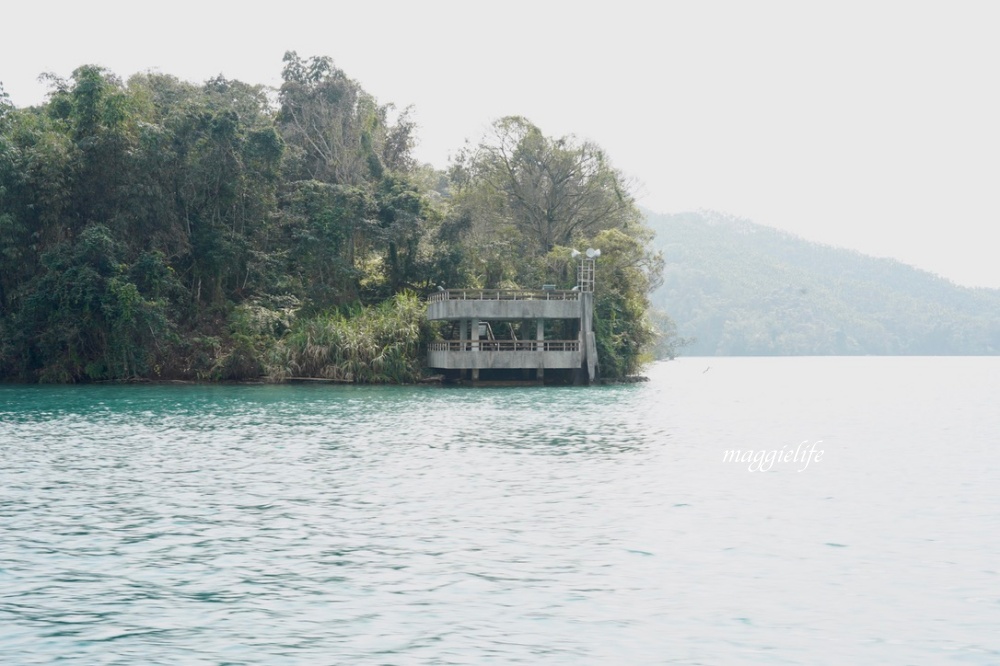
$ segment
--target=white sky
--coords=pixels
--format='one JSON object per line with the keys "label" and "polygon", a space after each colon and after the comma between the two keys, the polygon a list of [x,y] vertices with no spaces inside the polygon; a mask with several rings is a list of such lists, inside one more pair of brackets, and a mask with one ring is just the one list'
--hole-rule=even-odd
{"label": "white sky", "polygon": [[687,2],[436,1],[226,3],[182,0],[166,3],[62,0],[5,7],[0,22],[0,80],[18,107],[42,102],[45,92],[36,76],[49,71],[65,77],[81,64],[101,64],[123,78],[150,68],[198,83],[214,75],[278,86],[284,51],[328,56],[381,102],[415,106],[419,132],[418,158],[443,168],[467,138],[476,142],[492,119],[512,114],[525,115],[549,135],[574,134],[603,146],[616,166],[640,182],[640,204],[659,213],[711,208],[784,229],[808,239],[899,259],[966,285],[1000,287],[996,243],[1000,203],[1000,4],[986,1]]}

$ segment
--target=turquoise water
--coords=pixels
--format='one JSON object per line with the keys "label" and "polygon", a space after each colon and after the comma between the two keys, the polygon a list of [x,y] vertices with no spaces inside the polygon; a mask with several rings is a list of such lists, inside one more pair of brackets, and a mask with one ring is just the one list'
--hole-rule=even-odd
{"label": "turquoise water", "polygon": [[646,384],[588,388],[457,389],[422,387],[269,386],[0,386],[0,664],[173,664],[762,663],[999,663],[1000,651],[1000,358],[690,359],[654,366]]}

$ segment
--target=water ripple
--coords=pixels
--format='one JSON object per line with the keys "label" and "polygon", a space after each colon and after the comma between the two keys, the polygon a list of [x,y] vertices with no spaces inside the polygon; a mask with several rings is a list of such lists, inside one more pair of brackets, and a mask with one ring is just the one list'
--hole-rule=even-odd
{"label": "water ripple", "polygon": [[[948,413],[970,414],[972,400],[938,404],[938,420],[908,410],[928,397],[910,385],[895,401],[884,398],[887,379],[869,358],[871,381],[859,385],[845,367],[822,364],[754,366],[715,358],[709,375],[699,360],[656,367],[649,384],[593,388],[453,390],[421,387],[179,386],[0,387],[0,662],[105,664],[536,663],[883,663],[999,660],[1000,589],[991,557],[1000,551],[1000,524],[996,515],[1000,468],[993,458],[977,462],[939,453],[945,428],[974,450],[1000,426],[988,400],[958,434]],[[721,459],[729,446],[780,447],[822,435],[829,458],[801,475],[790,469],[757,474]],[[973,395],[995,390],[998,373],[961,366],[960,378]],[[767,391],[752,390],[764,375],[773,381]],[[877,400],[879,416],[865,408]]]}

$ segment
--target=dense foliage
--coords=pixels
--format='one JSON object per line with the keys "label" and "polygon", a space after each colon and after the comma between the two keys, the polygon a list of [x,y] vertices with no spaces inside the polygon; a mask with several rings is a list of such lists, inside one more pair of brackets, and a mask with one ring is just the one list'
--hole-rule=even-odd
{"label": "dense foliage", "polygon": [[648,215],[649,225],[657,232],[656,244],[665,254],[667,263],[662,286],[653,295],[654,304],[669,311],[681,336],[695,339],[683,352],[689,355],[934,355],[967,354],[985,355],[1000,353],[1000,291],[964,288],[939,277],[892,260],[867,257],[856,252],[810,243],[788,234],[720,214],[705,212],[673,215]]}
{"label": "dense foliage", "polygon": [[446,232],[460,259],[452,268],[452,281],[482,288],[539,288],[546,282],[568,289],[576,284],[576,262],[571,256],[571,248],[595,247],[603,251],[596,270],[595,329],[601,373],[605,377],[622,377],[636,373],[651,356],[657,333],[649,318],[649,292],[658,282],[663,263],[661,257],[647,248],[653,234],[646,228],[623,175],[612,167],[601,150],[590,142],[577,142],[573,137],[549,138],[523,117],[507,117],[496,122],[480,144],[461,153],[451,169],[452,204]]}
{"label": "dense foliage", "polygon": [[478,147],[462,153],[448,174],[415,164],[411,153],[415,129],[408,113],[380,103],[326,58],[302,59],[292,51],[285,56],[282,87],[277,91],[219,77],[197,86],[163,74],[138,74],[125,81],[96,66],[81,66],[66,80],[47,74],[52,90],[45,105],[19,110],[0,92],[0,378],[61,382],[147,378],[240,379],[304,375],[361,381],[411,381],[417,377],[429,330],[413,293],[425,294],[436,286],[537,286],[558,274],[567,287],[575,281],[568,246],[605,243],[607,286],[598,303],[600,346],[608,361],[604,374],[634,373],[654,339],[647,317],[647,293],[659,269],[626,182],[594,144],[549,138],[523,118],[504,118]]}
{"label": "dense foliage", "polygon": [[414,294],[401,294],[376,306],[365,307],[349,316],[335,312],[297,321],[287,335],[279,341],[271,355],[268,371],[270,377],[278,380],[293,376],[303,376],[369,383],[406,383],[416,381],[421,375],[421,361],[433,332],[424,314],[423,306]]}

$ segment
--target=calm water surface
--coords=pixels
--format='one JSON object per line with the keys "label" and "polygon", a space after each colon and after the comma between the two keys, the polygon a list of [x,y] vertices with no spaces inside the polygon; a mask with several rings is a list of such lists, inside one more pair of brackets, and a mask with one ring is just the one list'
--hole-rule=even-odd
{"label": "calm water surface", "polygon": [[[314,386],[0,386],[0,664],[470,664],[482,663],[879,664],[1000,664],[1000,358],[869,358],[689,359],[653,366],[649,383],[617,387],[484,389]],[[774,460],[765,472],[725,457],[790,453],[809,447],[821,453],[818,460]]]}

